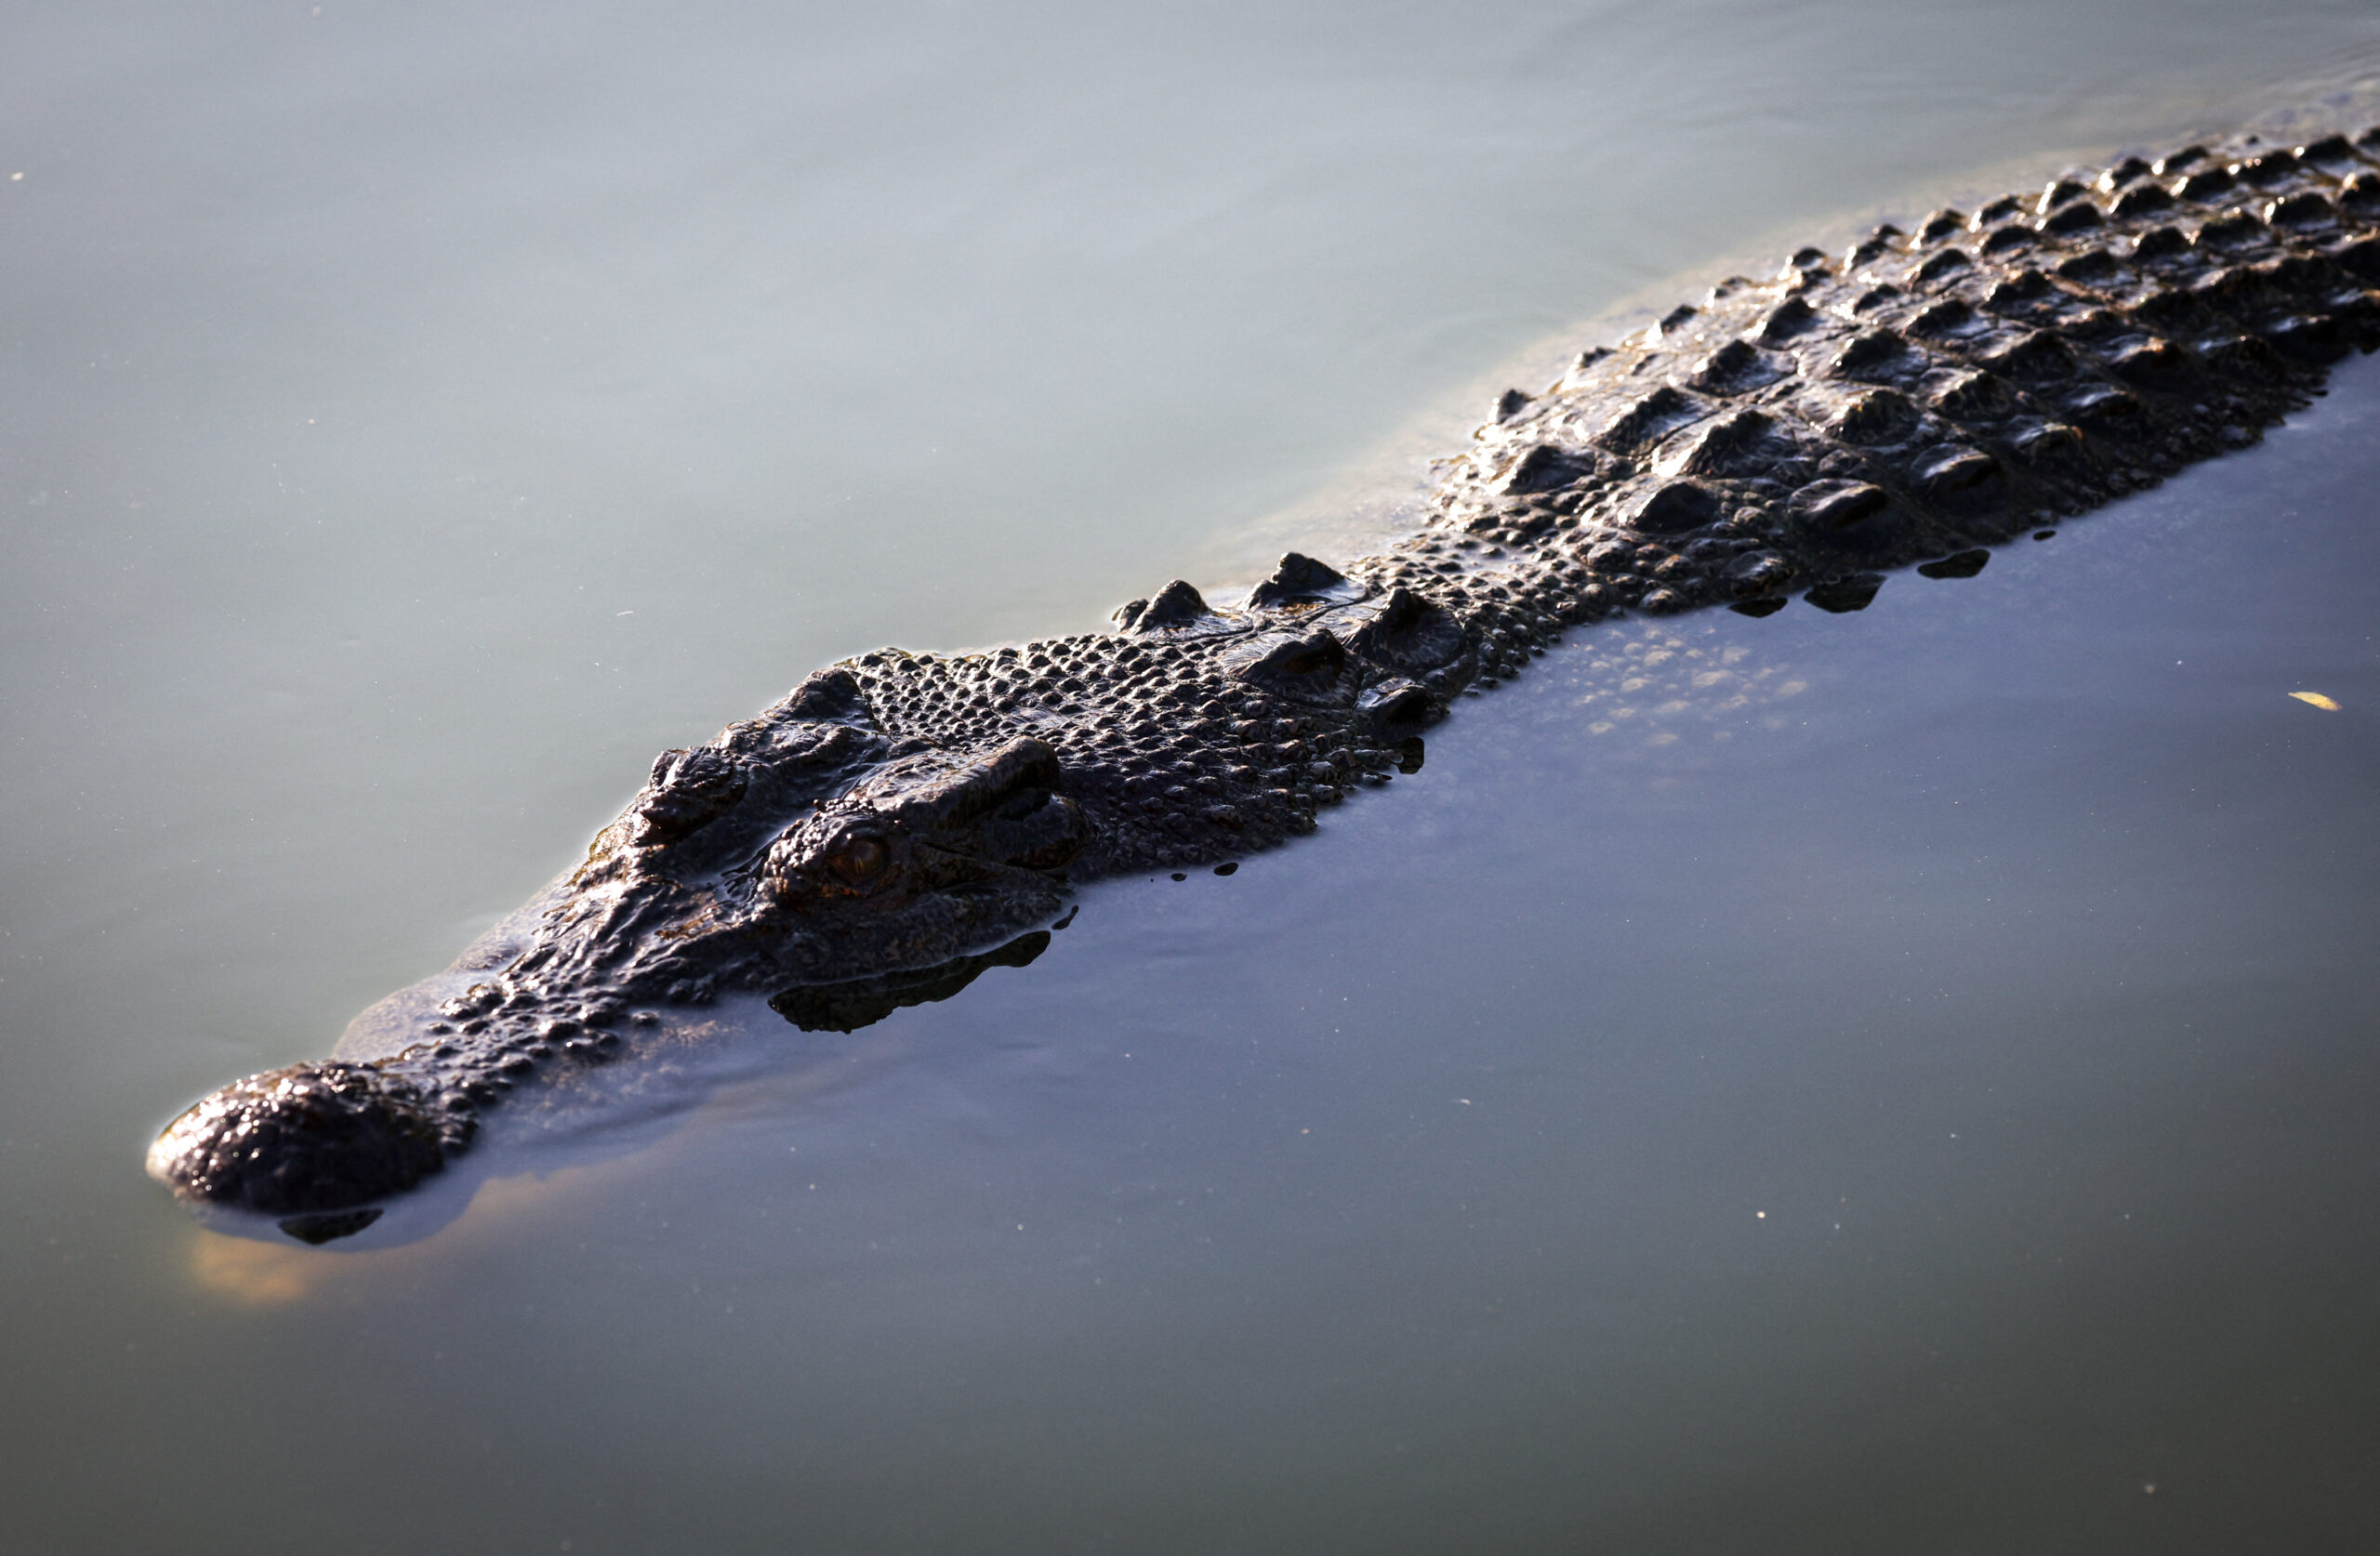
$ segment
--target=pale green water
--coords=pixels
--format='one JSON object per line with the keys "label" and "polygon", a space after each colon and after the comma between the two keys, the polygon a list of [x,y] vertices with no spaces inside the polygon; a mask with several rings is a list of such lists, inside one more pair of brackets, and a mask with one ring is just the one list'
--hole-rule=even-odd
{"label": "pale green water", "polygon": [[2380,1452],[2373,960],[2376,378],[2357,369],[2298,427],[1954,585],[1897,578],[1866,614],[1676,622],[1681,645],[1767,674],[1744,709],[1606,719],[1591,633],[1446,728],[1425,770],[1235,877],[1105,887],[1044,960],[836,1044],[760,1022],[688,1081],[689,1108],[605,1138],[494,1141],[410,1245],[322,1254],[204,1234],[139,1174],[147,1134],[208,1086],[327,1048],[352,1011],[436,966],[565,863],[666,745],[697,740],[840,653],[1082,629],[1166,576],[1244,566],[1258,521],[1382,460],[1384,440],[1550,332],[1671,274],[1970,184],[2211,127],[2380,72],[2380,24],[2364,7],[1761,7],[846,11],[51,7],[20,16],[0,62],[0,1202],[7,1230],[0,1548],[11,1550],[2364,1550],[2380,1538],[2364,1484]]}

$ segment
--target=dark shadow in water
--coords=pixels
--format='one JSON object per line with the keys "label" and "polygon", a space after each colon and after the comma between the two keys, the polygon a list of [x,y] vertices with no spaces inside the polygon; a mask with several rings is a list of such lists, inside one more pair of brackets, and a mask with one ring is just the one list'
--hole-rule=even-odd
{"label": "dark shadow in water", "polygon": [[992,951],[960,957],[929,968],[896,971],[858,980],[787,988],[769,999],[770,1008],[803,1031],[853,1032],[880,1021],[899,1009],[948,999],[958,994],[991,967],[1023,968],[1034,962],[1051,943],[1049,930],[1031,931]]}
{"label": "dark shadow in water", "polygon": [[281,1219],[276,1224],[281,1231],[296,1240],[317,1246],[361,1232],[379,1220],[385,1208],[377,1206],[342,1211],[308,1214]]}
{"label": "dark shadow in water", "polygon": [[1990,560],[1990,553],[1986,549],[1978,547],[1960,552],[1946,558],[1919,564],[1916,570],[1921,575],[1932,579],[1960,579],[1975,577],[1981,573]]}
{"label": "dark shadow in water", "polygon": [[1861,574],[1812,587],[1804,597],[1811,604],[1830,613],[1845,613],[1864,610],[1873,601],[1884,582],[1883,575],[1875,574]]}

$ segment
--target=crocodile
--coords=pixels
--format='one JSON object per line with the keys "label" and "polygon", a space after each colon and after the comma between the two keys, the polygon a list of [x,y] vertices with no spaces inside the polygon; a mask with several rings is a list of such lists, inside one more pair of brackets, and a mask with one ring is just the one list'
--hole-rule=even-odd
{"label": "crocodile", "polygon": [[2249,136],[2066,174],[2035,193],[1875,228],[1839,254],[1804,247],[1765,278],[1732,277],[1619,341],[1586,350],[1540,393],[1512,389],[1430,486],[1414,534],[1342,567],[1293,553],[1243,599],[1217,604],[1180,579],[1117,611],[1113,629],[949,656],[884,648],[826,667],[702,746],[663,752],[634,799],[574,867],[440,973],[359,1016],[333,1057],[238,1080],[194,1103],[155,1140],[148,1169],[186,1201],[266,1215],[310,1242],[346,1233],[460,1154],[507,1096],[640,1051],[721,996],[758,994],[800,1026],[847,1031],[919,999],[946,997],[985,967],[1031,960],[1081,882],[1125,873],[1217,865],[1314,830],[1319,811],[1421,763],[1421,736],[1461,698],[1516,675],[1561,634],[1625,612],[1777,611],[1794,594],[1831,612],[1862,608],[1893,569],[1967,577],[2002,544],[2151,485],[2193,462],[2247,445],[2320,390],[2333,363],[2380,344],[2380,128],[2279,145]]}

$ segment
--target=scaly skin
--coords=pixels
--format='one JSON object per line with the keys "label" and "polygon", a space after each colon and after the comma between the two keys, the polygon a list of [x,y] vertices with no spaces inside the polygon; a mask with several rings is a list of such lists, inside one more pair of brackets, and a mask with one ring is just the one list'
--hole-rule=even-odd
{"label": "scaly skin", "polygon": [[847,1030],[905,1003],[947,996],[989,962],[1029,959],[1072,884],[1121,872],[1213,863],[1313,829],[1317,810],[1419,759],[1418,735],[1460,692],[1512,676],[1563,630],[1628,608],[1663,613],[1719,603],[1763,614],[1796,589],[1838,611],[1866,604],[1884,571],[1918,562],[1937,575],[1972,574],[1994,545],[2243,444],[2307,400],[2336,359],[2380,338],[2380,131],[2287,150],[2247,140],[2061,179],[2039,195],[1878,231],[1842,257],[1805,249],[1769,281],[1731,280],[1614,348],[1592,350],[1542,395],[1508,394],[1438,485],[1420,533],[1341,572],[1294,555],[1241,606],[1215,610],[1183,582],[1117,612],[1118,630],[943,658],[884,649],[816,673],[781,703],[694,750],[665,752],[636,800],[573,870],[455,965],[359,1017],[337,1060],[251,1077],[203,1099],[152,1147],[150,1170],[185,1198],[287,1217],[300,1236],[353,1230],[353,1208],[409,1188],[469,1144],[482,1112],[538,1075],[632,1052],[677,1009],[736,990],[773,994],[790,1020]]}

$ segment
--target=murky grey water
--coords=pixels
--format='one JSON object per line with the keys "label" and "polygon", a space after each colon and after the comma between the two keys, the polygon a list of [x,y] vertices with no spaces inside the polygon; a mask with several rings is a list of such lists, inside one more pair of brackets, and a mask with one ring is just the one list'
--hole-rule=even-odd
{"label": "murky grey water", "polygon": [[0,538],[1,1206],[0,1549],[75,1550],[2367,1550],[2379,1542],[2380,1360],[2367,1312],[2380,1257],[2373,952],[2380,363],[2259,448],[1944,584],[1897,577],[1867,613],[1683,620],[1578,635],[1514,689],[1463,705],[1424,770],[1232,877],[1106,885],[1041,961],[843,1039],[753,1019],[682,1076],[682,1106],[562,1136],[511,1129],[378,1239],[324,1253],[203,1233],[139,1174],[145,1137],[192,1096],[231,1075],[325,1051],[349,1014],[435,967],[564,864],[665,745],[700,739],[824,661],[887,640],[939,649],[1083,627],[1173,572],[1223,581],[1279,534],[1396,491],[1446,412],[1538,339],[1670,275],[2114,147],[2212,127],[2380,76],[2380,24],[2364,6],[1635,7],[751,10],[325,5],[215,13],[134,5],[28,9],[0,58]]}

